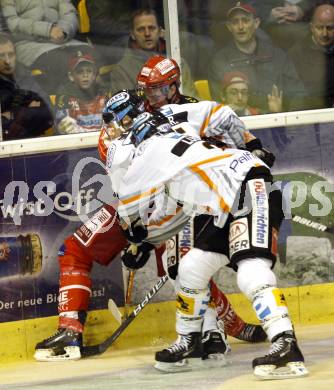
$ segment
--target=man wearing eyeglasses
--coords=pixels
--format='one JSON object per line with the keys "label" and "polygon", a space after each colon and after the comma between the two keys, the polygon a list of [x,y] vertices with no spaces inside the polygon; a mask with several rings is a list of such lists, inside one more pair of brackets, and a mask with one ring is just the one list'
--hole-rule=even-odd
{"label": "man wearing eyeglasses", "polygon": [[[238,116],[244,116],[261,114],[260,109],[249,105],[249,97],[250,93],[249,86],[249,79],[244,73],[237,71],[225,73],[221,86],[221,97],[224,103],[230,106]],[[282,91],[279,91],[276,85],[273,85],[271,94],[268,94],[268,112],[274,113],[281,112],[282,108]]]}

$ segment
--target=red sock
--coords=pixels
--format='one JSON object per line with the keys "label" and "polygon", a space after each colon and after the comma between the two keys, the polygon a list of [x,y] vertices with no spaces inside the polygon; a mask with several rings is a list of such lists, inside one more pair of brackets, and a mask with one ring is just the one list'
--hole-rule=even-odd
{"label": "red sock", "polygon": [[224,322],[224,328],[227,335],[235,337],[235,336],[239,335],[242,330],[245,326],[245,322],[240,318],[234,310],[226,295],[221,291],[215,283],[211,279],[210,284],[211,295],[215,303],[216,310],[218,318]]}

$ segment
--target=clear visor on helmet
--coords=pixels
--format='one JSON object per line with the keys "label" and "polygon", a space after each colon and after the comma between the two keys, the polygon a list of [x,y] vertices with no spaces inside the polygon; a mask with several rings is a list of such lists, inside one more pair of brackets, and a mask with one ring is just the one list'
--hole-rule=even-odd
{"label": "clear visor on helmet", "polygon": [[102,116],[105,123],[107,124],[114,121],[121,123],[123,119],[129,112],[132,108],[133,107],[129,105],[122,110],[117,112],[118,111],[109,110],[102,113]]}
{"label": "clear visor on helmet", "polygon": [[162,95],[167,97],[170,87],[169,85],[164,85],[162,86],[144,87],[143,86],[143,90],[144,92],[146,97],[157,97]]}
{"label": "clear visor on helmet", "polygon": [[151,106],[159,108],[162,105],[168,103],[168,97],[170,86],[171,85],[163,85],[165,86],[142,87],[142,90],[146,98]]}

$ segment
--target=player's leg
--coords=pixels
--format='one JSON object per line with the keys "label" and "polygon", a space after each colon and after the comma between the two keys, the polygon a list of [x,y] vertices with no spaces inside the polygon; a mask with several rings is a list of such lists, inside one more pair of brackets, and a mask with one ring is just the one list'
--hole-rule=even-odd
{"label": "player's leg", "polygon": [[[253,324],[247,323],[240,318],[234,310],[226,295],[211,281],[210,287],[212,300],[215,303],[219,327],[224,328],[227,335],[249,342],[258,342],[265,341],[267,337],[261,326]],[[224,228],[219,228],[214,225],[214,218],[211,216],[205,215],[201,215],[194,218],[193,230],[194,242],[194,247],[207,251],[219,253],[228,256],[229,254],[229,232],[228,223]],[[224,326],[219,326],[222,322]]]}
{"label": "player's leg", "polygon": [[[208,355],[214,353],[225,353],[231,350],[226,338],[226,334],[224,329],[224,325],[221,326],[222,321],[217,322],[217,316],[215,304],[212,298],[212,293],[211,298],[207,309],[204,314],[202,329],[202,342],[204,342],[205,340],[204,347]],[[178,270],[179,264],[178,237],[176,236],[167,242],[165,255],[162,258],[162,265],[165,272],[169,277],[170,282],[172,283],[177,295],[179,286],[178,284]],[[198,261],[201,261],[203,256],[216,256],[216,254],[199,250],[192,253],[197,255]],[[226,296],[223,297],[227,300]],[[180,259],[182,260],[184,256]],[[177,282],[175,282],[176,278]],[[211,281],[210,286],[211,288]]]}
{"label": "player's leg", "polygon": [[[178,277],[176,281],[177,299],[176,322],[176,330],[178,334],[177,340],[169,347],[156,353],[156,368],[164,371],[171,372],[183,370],[202,364],[206,361],[212,363],[211,355],[216,353],[214,340],[208,344],[206,339],[210,332],[202,338],[203,317],[208,308],[210,299],[209,280],[216,271],[224,265],[224,257],[215,253],[205,253],[201,250],[193,248],[182,259],[179,265],[178,272]],[[222,350],[215,357],[219,365],[225,364],[225,360],[222,356],[226,350],[226,344]],[[222,341],[215,322],[214,326],[217,331],[216,338]],[[211,344],[212,351],[208,348]]]}
{"label": "player's leg", "polygon": [[276,278],[271,269],[271,261],[264,258],[250,258],[238,262],[238,285],[241,291],[249,298],[252,303],[257,316],[261,322],[271,342],[271,347],[269,353],[262,357],[253,360],[254,374],[262,379],[278,379],[301,376],[305,376],[307,371],[303,363],[304,358],[298,346],[284,295],[277,285]]}
{"label": "player's leg", "polygon": [[262,379],[280,379],[307,375],[307,370],[304,365],[304,358],[298,346],[284,295],[277,285],[276,278],[272,270],[276,260],[277,236],[283,216],[281,204],[282,200],[280,191],[276,190],[269,193],[269,189],[265,182],[266,176],[250,179],[247,183],[246,197],[252,206],[251,212],[232,221],[230,225],[230,244],[231,264],[237,272],[237,280],[239,288],[251,301],[256,314],[271,343],[271,348],[267,355],[253,360],[254,374]]}
{"label": "player's leg", "polygon": [[62,360],[75,360],[81,358],[80,349],[82,345],[82,336],[91,290],[91,280],[89,276],[93,261],[81,247],[73,235],[65,240],[64,244],[59,251],[60,280],[58,310],[59,315],[58,328],[57,332],[50,337],[38,343],[35,348],[35,359],[41,361]]}
{"label": "player's leg", "polygon": [[[74,360],[81,358],[80,349],[82,342],[82,335],[91,293],[91,283],[90,273],[94,260],[104,265],[109,264],[122,249],[126,246],[127,242],[117,220],[113,219],[113,209],[104,207],[87,222],[78,229],[73,235],[66,239],[59,251],[60,281],[58,310],[59,314],[58,331],[52,336],[36,345],[35,358],[40,361],[63,360]],[[102,221],[98,229],[91,229],[96,225],[98,218]],[[110,227],[105,230],[101,227]]]}
{"label": "player's leg", "polygon": [[262,342],[267,340],[267,336],[263,329],[261,325],[257,325],[248,323],[243,321],[241,317],[236,313],[231,303],[226,295],[218,287],[211,279],[210,284],[211,297],[214,301],[215,306],[217,315],[218,322],[218,326],[223,328],[226,334],[241,340],[254,343],[258,342]]}

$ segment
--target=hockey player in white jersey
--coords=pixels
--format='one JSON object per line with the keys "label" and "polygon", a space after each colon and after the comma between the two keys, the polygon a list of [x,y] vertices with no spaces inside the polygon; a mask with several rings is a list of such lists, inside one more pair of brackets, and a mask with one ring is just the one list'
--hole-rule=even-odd
{"label": "hockey player in white jersey", "polygon": [[[214,102],[205,101],[205,102],[182,104],[173,104],[162,107],[163,112],[169,115],[167,119],[176,127],[183,126],[184,130],[195,133],[218,143],[235,147],[247,148],[255,153],[263,155],[271,165],[274,159],[272,154],[263,149],[260,140],[246,130],[245,125],[229,107],[225,107],[221,104]],[[236,314],[223,292],[211,281],[212,297],[214,301],[218,315],[219,323],[221,325],[223,319],[226,333],[241,340],[252,342],[260,342],[265,340],[267,337],[260,326],[246,323]],[[160,76],[155,71],[155,79],[149,78],[154,83],[159,76],[159,84],[163,87],[169,83],[171,78],[176,81],[180,78],[179,68],[175,69],[171,69],[169,73]],[[214,329],[214,324],[216,323],[214,309],[210,308],[206,314],[206,319],[203,329],[203,333],[208,329]],[[197,237],[198,233],[207,222],[207,216],[202,216],[195,219],[194,224],[194,236]],[[106,160],[107,145],[105,143],[105,137],[106,133],[102,131],[99,144],[100,157],[104,160]],[[115,184],[121,176],[124,168],[124,162],[114,170],[115,177],[113,181]],[[177,264],[167,267],[170,275],[174,279],[177,271]],[[202,240],[196,239],[195,244],[198,249],[207,246]],[[179,95],[180,97],[177,102],[182,103],[190,101],[190,98],[184,99],[183,95]],[[153,226],[152,233],[158,235],[161,233]],[[105,110],[105,115],[108,115],[108,104]],[[113,118],[112,106],[110,106],[110,114]],[[145,108],[150,109],[147,103]],[[187,120],[193,125],[189,126]],[[170,225],[174,223],[174,221],[170,221]],[[116,149],[116,144],[112,147]],[[122,151],[122,155],[127,154]],[[130,267],[132,264],[126,263]],[[213,320],[208,320],[210,316]],[[122,147],[119,143],[118,148]],[[187,218],[184,223],[188,222]]]}
{"label": "hockey player in white jersey", "polygon": [[[137,77],[137,87],[145,97],[145,110],[149,112],[160,110],[167,116],[174,127],[181,127],[191,132],[195,129],[196,134],[215,142],[220,145],[227,143],[231,147],[247,149],[260,154],[265,157],[268,163],[272,164],[274,159],[273,155],[262,148],[261,142],[246,129],[243,123],[229,107],[224,107],[221,103],[205,101],[200,103],[193,97],[183,95],[180,89],[181,83],[181,72],[177,62],[173,58],[169,58],[159,55],[154,55],[145,62]],[[202,215],[188,221],[184,228],[166,244],[172,248],[167,257],[167,266],[169,275],[174,278],[177,274],[178,262],[194,245],[197,249],[203,249],[207,247],[207,243],[200,239],[204,230],[210,226],[209,216]],[[266,335],[260,326],[246,323],[242,324],[224,295],[212,279],[210,282],[211,298],[214,302],[218,316],[218,323],[221,328],[223,318],[225,318],[224,323],[225,332],[241,340],[254,342],[266,340]],[[215,314],[212,307],[206,311],[203,329],[205,335],[207,327],[213,328],[215,321],[208,320]],[[175,220],[170,220],[169,224],[174,224]],[[196,250],[200,259],[200,251]],[[206,257],[211,256],[207,252]],[[168,224],[165,220],[164,226]]]}
{"label": "hockey player in white jersey", "polygon": [[[304,365],[304,358],[298,346],[283,293],[277,287],[277,281],[271,269],[274,265],[276,258],[276,245],[278,232],[283,216],[280,191],[271,187],[272,179],[269,168],[259,159],[249,152],[230,149],[222,150],[197,138],[171,131],[167,124],[145,113],[138,117],[133,125],[133,139],[137,147],[133,160],[122,180],[118,192],[121,203],[118,209],[119,214],[130,226],[132,220],[139,218],[149,223],[150,207],[155,198],[160,194],[167,194],[171,201],[182,206],[184,212],[190,215],[210,214],[214,219],[214,226],[218,229],[225,225],[229,227],[228,236],[226,228],[221,230],[220,242],[229,257],[230,265],[237,273],[237,282],[240,289],[252,302],[254,310],[272,344],[268,355],[253,360],[254,374],[262,379],[278,379],[305,376],[308,372]],[[203,360],[200,339],[200,331],[209,296],[208,283],[212,275],[224,264],[222,256],[217,254],[215,263],[212,258],[208,264],[204,256],[201,261],[185,256],[179,266],[179,286],[176,329],[179,335],[177,341],[169,347],[156,353],[157,368],[165,371],[174,370],[175,366],[184,364],[186,358],[195,363]]]}

